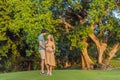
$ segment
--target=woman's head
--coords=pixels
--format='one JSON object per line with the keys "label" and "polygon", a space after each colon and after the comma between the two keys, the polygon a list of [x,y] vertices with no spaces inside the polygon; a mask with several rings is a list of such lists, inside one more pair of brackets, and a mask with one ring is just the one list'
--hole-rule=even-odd
{"label": "woman's head", "polygon": [[49,34],[47,38],[47,40],[53,41],[54,43],[54,39],[52,34]]}

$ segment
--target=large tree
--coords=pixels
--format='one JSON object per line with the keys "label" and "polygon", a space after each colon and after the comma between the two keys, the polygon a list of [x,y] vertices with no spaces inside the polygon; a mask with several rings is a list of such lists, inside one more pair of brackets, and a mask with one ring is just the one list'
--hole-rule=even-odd
{"label": "large tree", "polygon": [[[111,14],[118,8],[115,7],[115,3],[117,3],[113,0],[109,1],[105,0],[107,1],[93,1],[90,5],[91,9],[90,7],[90,11],[89,14],[91,18],[92,16],[91,23],[92,25],[90,27],[93,32],[95,32],[95,29],[97,33],[95,33],[97,34],[93,33],[88,36],[93,40],[96,45],[98,54],[98,61],[97,59],[98,64],[101,64],[103,66],[105,64],[105,66],[109,64],[110,60],[111,58],[112,60],[112,56],[113,58],[115,54],[120,48],[119,40],[120,38],[118,36],[120,35],[119,32],[119,25],[120,27],[119,23],[118,25],[119,19],[115,18],[115,16],[112,16],[115,14]],[[108,60],[106,60],[107,63],[104,63],[105,57],[106,59],[105,52],[107,55]],[[114,39],[112,38],[114,35]],[[108,48],[112,47],[111,48],[111,49]],[[116,14],[118,14],[117,12]],[[97,15],[94,15],[95,14]],[[112,45],[114,46],[111,46]]]}
{"label": "large tree", "polygon": [[[82,63],[83,63],[82,67],[84,68],[91,69],[94,67],[94,63],[93,62],[90,58],[88,54],[88,48],[89,42],[86,41],[90,38],[94,43],[95,43],[97,51],[98,56],[97,63],[100,65],[101,69],[104,65],[105,63],[105,66],[109,64],[110,61],[115,54],[120,48],[119,39],[119,18],[116,18],[113,13],[114,13],[114,10],[117,10],[119,6],[119,4],[118,6],[119,1],[116,2],[115,0],[103,0],[105,1],[99,0],[80,0],[82,1],[76,0],[63,0],[61,3],[60,9],[61,13],[56,15],[61,15],[61,23],[65,25],[66,32],[70,33],[70,37],[68,38],[70,39],[72,43],[71,46],[77,47],[78,49],[79,47],[82,52],[82,56],[81,54],[82,59]],[[114,39],[112,38],[110,38],[114,36]],[[71,35],[72,32],[73,35]],[[119,13],[119,10],[118,11]],[[114,44],[113,42],[114,41]],[[112,46],[113,45],[115,46]]]}

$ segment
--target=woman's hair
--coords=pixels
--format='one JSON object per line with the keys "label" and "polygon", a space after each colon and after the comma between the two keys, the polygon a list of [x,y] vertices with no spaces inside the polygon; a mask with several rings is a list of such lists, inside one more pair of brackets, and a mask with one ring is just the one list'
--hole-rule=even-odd
{"label": "woman's hair", "polygon": [[[48,37],[50,38],[50,42],[51,40],[55,46],[55,43],[54,38],[52,34],[47,35],[51,37]],[[48,44],[48,39],[47,39],[46,43]],[[55,47],[52,46],[53,50]]]}
{"label": "woman's hair", "polygon": [[54,40],[54,38],[52,34],[47,35],[52,37],[50,37],[50,42],[51,40],[54,44],[55,43]]}

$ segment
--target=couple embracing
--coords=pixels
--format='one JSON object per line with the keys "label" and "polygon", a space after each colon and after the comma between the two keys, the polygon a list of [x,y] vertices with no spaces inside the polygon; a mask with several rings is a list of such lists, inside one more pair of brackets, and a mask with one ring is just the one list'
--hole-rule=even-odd
{"label": "couple embracing", "polygon": [[47,36],[47,40],[45,42],[44,37],[46,34],[47,30],[46,29],[42,29],[41,33],[38,37],[39,48],[39,52],[41,56],[41,69],[40,74],[45,74],[44,69],[44,64],[46,66],[47,70],[47,71],[46,75],[51,76],[52,74],[52,69],[55,65],[55,58],[54,54],[55,50],[55,46],[54,39],[52,34],[50,34]]}

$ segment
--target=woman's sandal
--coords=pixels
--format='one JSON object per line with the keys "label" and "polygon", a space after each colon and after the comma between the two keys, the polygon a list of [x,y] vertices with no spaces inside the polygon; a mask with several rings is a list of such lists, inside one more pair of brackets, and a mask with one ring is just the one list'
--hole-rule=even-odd
{"label": "woman's sandal", "polygon": [[48,73],[44,74],[47,76],[50,76],[50,74]]}
{"label": "woman's sandal", "polygon": [[46,74],[46,76],[52,76],[52,73],[48,73],[50,74]]}
{"label": "woman's sandal", "polygon": [[50,73],[49,76],[52,76],[52,73]]}
{"label": "woman's sandal", "polygon": [[42,75],[46,74],[44,72],[40,72],[41,76]]}

